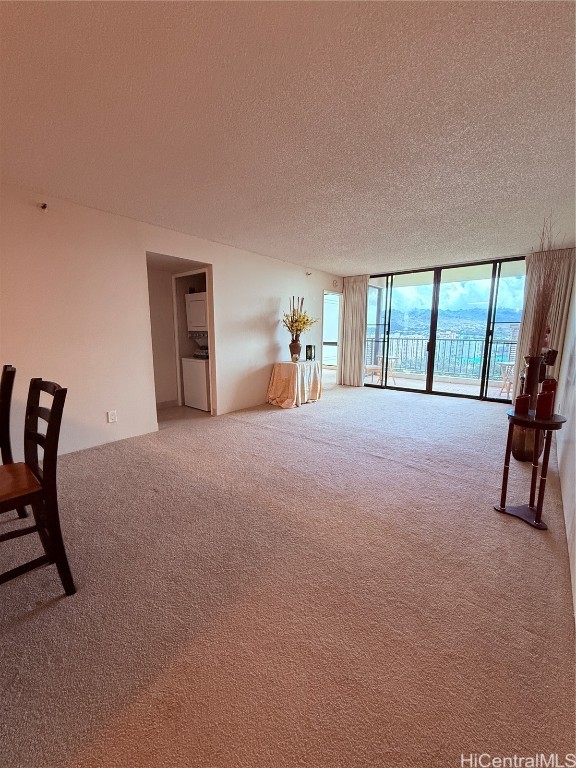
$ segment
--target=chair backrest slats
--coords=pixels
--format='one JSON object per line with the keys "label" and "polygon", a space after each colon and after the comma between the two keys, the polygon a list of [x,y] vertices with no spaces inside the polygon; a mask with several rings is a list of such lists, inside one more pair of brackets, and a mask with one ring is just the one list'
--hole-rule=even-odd
{"label": "chair backrest slats", "polygon": [[46,436],[41,433],[37,432],[28,431],[26,436],[28,440],[34,441],[45,450],[46,444]]}
{"label": "chair backrest slats", "polygon": [[[33,378],[30,383],[26,413],[24,435],[24,445],[25,461],[41,482],[47,494],[56,494],[56,476],[58,444],[64,403],[66,398],[67,390],[56,383]],[[53,396],[51,407],[47,408],[39,406],[40,392],[45,392]],[[47,421],[46,435],[38,432],[38,420],[40,416]],[[39,445],[45,450],[41,467],[38,453]]]}
{"label": "chair backrest slats", "polygon": [[31,414],[40,418],[47,422],[49,421],[51,412],[49,408],[40,406],[32,406],[31,409]]}
{"label": "chair backrest slats", "polygon": [[7,464],[13,461],[11,448],[10,433],[10,415],[12,395],[16,370],[12,365],[4,365],[0,382],[0,450],[2,463]]}
{"label": "chair backrest slats", "polygon": [[42,391],[53,396],[57,390],[62,389],[57,383],[40,379],[35,380],[39,382],[38,387]]}

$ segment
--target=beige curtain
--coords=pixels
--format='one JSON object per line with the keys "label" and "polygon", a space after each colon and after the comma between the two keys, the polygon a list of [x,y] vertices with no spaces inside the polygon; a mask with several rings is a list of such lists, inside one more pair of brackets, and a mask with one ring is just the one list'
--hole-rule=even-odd
{"label": "beige curtain", "polygon": [[567,248],[529,254],[526,257],[526,277],[523,316],[519,334],[514,378],[513,399],[519,391],[519,381],[524,365],[524,356],[528,354],[529,343],[532,331],[532,324],[539,288],[542,284],[544,274],[551,272],[557,278],[548,316],[548,325],[550,329],[549,347],[559,350],[555,365],[548,369],[548,374],[557,378],[562,358],[571,294],[574,282],[575,266],[575,248]]}
{"label": "beige curtain", "polygon": [[365,353],[368,285],[369,275],[344,277],[343,304],[343,322],[341,354],[339,359],[338,372],[338,382],[344,385],[355,386],[363,386],[365,366]]}

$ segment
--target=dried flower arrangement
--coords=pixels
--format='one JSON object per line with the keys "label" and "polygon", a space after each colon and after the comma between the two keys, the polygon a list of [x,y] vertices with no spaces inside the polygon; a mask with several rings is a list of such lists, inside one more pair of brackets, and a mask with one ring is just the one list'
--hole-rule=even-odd
{"label": "dried flower arrangement", "polygon": [[[535,356],[541,355],[549,326],[548,322],[548,318],[556,286],[556,281],[555,274],[550,270],[542,270],[536,277],[537,282],[536,289],[536,300],[533,313],[528,348],[528,355]],[[536,255],[545,261],[546,253]]]}
{"label": "dried flower arrangement", "polygon": [[291,334],[291,338],[292,342],[299,342],[300,334],[309,330],[319,320],[310,317],[303,308],[304,298],[296,297],[292,297],[290,301],[290,313],[284,313],[283,320],[283,325]]}
{"label": "dried flower arrangement", "polygon": [[539,251],[532,256],[533,264],[540,262],[542,268],[534,270],[534,279],[536,280],[535,293],[536,298],[529,337],[528,354],[533,357],[541,354],[548,329],[549,314],[556,287],[557,277],[554,270],[546,267],[550,259],[547,253],[554,249],[553,224],[551,216],[545,217],[540,237]]}

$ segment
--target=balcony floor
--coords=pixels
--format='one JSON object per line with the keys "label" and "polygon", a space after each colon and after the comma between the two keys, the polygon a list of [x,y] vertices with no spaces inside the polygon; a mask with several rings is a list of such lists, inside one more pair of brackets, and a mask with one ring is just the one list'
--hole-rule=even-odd
{"label": "balcony floor", "polygon": [[[444,376],[442,380],[436,381],[434,385],[434,392],[475,396],[479,396],[479,382],[462,381],[456,378],[448,379]],[[392,387],[406,388],[422,392],[425,385],[425,376],[402,377],[399,373],[394,373],[395,382],[390,378],[388,384]],[[490,381],[487,394],[491,398],[501,399],[504,403],[508,399],[502,389],[502,381]],[[332,367],[323,367],[323,387],[336,385],[336,369]],[[363,383],[378,386],[378,375],[366,375]]]}

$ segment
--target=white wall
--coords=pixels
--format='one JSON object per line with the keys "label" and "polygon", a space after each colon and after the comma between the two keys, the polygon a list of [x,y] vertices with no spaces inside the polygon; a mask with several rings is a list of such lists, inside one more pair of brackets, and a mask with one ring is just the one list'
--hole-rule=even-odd
{"label": "white wall", "polygon": [[[17,434],[22,429],[22,412],[29,380],[33,375],[53,379],[69,389],[60,448],[66,452],[151,431],[157,429],[146,257],[147,251],[213,264],[214,334],[218,414],[263,403],[273,362],[288,358],[289,335],[281,326],[281,315],[291,294],[305,296],[307,308],[314,316],[321,317],[323,289],[333,289],[334,276],[316,272],[308,277],[304,268],[12,187],[3,187],[1,200],[2,236],[0,321],[2,326],[2,360],[17,366],[14,400],[14,447],[18,446]],[[322,347],[320,323],[302,341]],[[106,424],[105,411],[118,409],[118,424]],[[37,204],[46,200],[49,209],[41,211]]]}
{"label": "white wall", "polygon": [[576,280],[573,287],[567,331],[560,374],[556,411],[567,417],[568,421],[557,434],[557,448],[567,539],[571,570],[574,610],[576,616]]}
{"label": "white wall", "polygon": [[160,404],[177,401],[178,397],[177,383],[172,281],[172,273],[148,268],[148,286],[150,305],[150,316],[155,390],[156,402]]}
{"label": "white wall", "polygon": [[[138,222],[130,222],[136,226],[139,240],[144,250],[213,264],[213,298],[215,354],[212,359],[215,366],[217,389],[217,413],[220,414],[264,403],[273,362],[289,359],[290,335],[281,325],[282,312],[289,310],[289,298],[293,295],[305,297],[305,307],[313,317],[322,317],[324,290],[342,290],[342,278],[204,240]],[[319,357],[322,341],[321,322],[302,337],[302,344],[315,344]]]}
{"label": "white wall", "polygon": [[[14,397],[13,442],[16,453],[21,441],[16,437],[22,428],[22,415],[29,379],[36,376],[54,380],[68,388],[61,441],[61,449],[65,452],[157,429],[155,407],[145,254],[136,250],[129,229],[123,221],[92,210],[47,198],[48,209],[42,212],[36,204],[44,198],[25,192],[2,195],[2,292],[0,308],[3,330],[2,359],[17,367]],[[107,424],[105,412],[112,409],[118,410],[118,424]]]}

